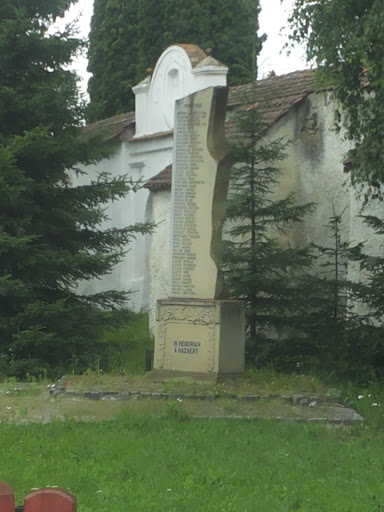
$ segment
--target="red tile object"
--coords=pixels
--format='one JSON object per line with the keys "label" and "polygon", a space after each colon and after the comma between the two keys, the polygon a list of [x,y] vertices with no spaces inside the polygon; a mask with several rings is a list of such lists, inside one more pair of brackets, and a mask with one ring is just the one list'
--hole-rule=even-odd
{"label": "red tile object", "polygon": [[[24,504],[24,512],[76,512],[76,497],[64,490],[53,488],[45,488],[32,492],[26,496]],[[3,511],[0,507],[0,512],[4,512]]]}
{"label": "red tile object", "polygon": [[4,482],[0,482],[0,512],[14,512],[15,507],[13,490],[12,489],[8,484]]}

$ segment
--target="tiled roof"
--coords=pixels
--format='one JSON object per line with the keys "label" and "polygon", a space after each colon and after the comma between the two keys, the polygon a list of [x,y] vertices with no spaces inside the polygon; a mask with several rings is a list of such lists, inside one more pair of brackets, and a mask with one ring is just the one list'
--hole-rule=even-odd
{"label": "tiled roof", "polygon": [[173,46],[178,46],[180,47],[185,51],[189,58],[193,69],[195,67],[207,57],[206,53],[197,46],[192,44],[177,44]]}
{"label": "tiled roof", "polygon": [[169,164],[168,166],[155,176],[148,180],[144,187],[150,190],[155,190],[168,189],[171,187],[172,179],[172,164]]}
{"label": "tiled roof", "polygon": [[95,122],[86,126],[83,133],[84,137],[89,138],[96,137],[100,137],[104,140],[110,140],[116,138],[130,126],[132,126],[135,122],[135,112],[130,112],[121,114],[102,120]]}
{"label": "tiled roof", "polygon": [[[278,76],[274,76],[258,81],[257,86],[257,105],[267,121],[271,124],[276,122],[296,104],[303,100],[306,96],[315,91],[315,70],[304,70]],[[85,127],[84,132],[85,137],[101,136],[104,140],[110,140],[118,137],[128,128],[133,126],[135,121],[135,112],[129,112],[96,122]],[[252,84],[246,84],[229,88],[227,107],[229,113],[237,108],[251,90]],[[157,190],[169,188],[171,184],[172,165],[169,165],[146,183],[145,187],[151,190]],[[192,44],[188,50],[195,59],[198,62],[204,55],[194,53],[195,49]],[[229,139],[233,131],[233,126],[230,120],[226,125],[226,135]]]}
{"label": "tiled roof", "polygon": [[[267,123],[272,124],[276,122],[294,106],[315,90],[315,70],[304,70],[278,76],[271,76],[265,79],[257,81],[257,89],[255,95],[257,101],[256,105],[263,116]],[[228,112],[235,110],[240,104],[244,104],[252,94],[252,84],[246,84],[229,88],[227,107]],[[232,122],[228,122],[226,128],[226,134],[229,139],[233,131]]]}
{"label": "tiled roof", "polygon": [[[272,76],[266,79],[258,81],[257,86],[257,106],[263,114],[266,121],[272,124],[276,122],[296,104],[303,100],[306,96],[315,91],[315,75],[314,70],[303,70],[279,76]],[[146,183],[145,187],[151,190],[157,190],[170,188],[172,179],[172,165],[170,164],[163,170],[153,177]],[[236,109],[251,90],[252,84],[246,84],[240,86],[230,87],[229,92],[227,106],[228,111],[232,111]],[[229,139],[233,132],[233,125],[230,121],[226,123],[226,135]]]}
{"label": "tiled roof", "polygon": [[[265,119],[271,123],[275,122],[281,117],[294,105],[299,102],[309,94],[315,91],[315,74],[314,70],[304,70],[278,76],[272,76],[266,79],[258,81],[257,96],[259,109],[263,112]],[[84,133],[85,137],[102,136],[106,141],[117,137],[129,127],[133,125],[135,120],[135,112],[123,113],[107,119],[95,122],[85,127]],[[234,110],[239,106],[247,92],[251,90],[251,84],[246,84],[229,88],[227,107],[229,111]],[[230,127],[228,126],[228,136],[230,133]]]}
{"label": "tiled roof", "polygon": [[154,133],[130,139],[129,142],[132,143],[148,140],[156,139],[173,135],[173,130],[169,130],[167,131]]}

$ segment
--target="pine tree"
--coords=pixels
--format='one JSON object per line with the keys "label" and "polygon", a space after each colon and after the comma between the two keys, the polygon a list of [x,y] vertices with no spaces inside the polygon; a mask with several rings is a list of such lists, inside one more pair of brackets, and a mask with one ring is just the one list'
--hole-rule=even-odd
{"label": "pine tree", "polygon": [[[227,206],[228,229],[224,252],[226,278],[231,297],[245,301],[248,344],[248,362],[252,364],[260,364],[273,358],[282,337],[287,338],[291,327],[297,324],[295,320],[303,301],[295,285],[296,272],[310,264],[311,260],[308,249],[284,246],[282,239],[286,229],[312,211],[313,204],[297,206],[292,195],[282,199],[276,198],[276,190],[279,179],[279,164],[285,157],[286,144],[281,140],[268,141],[263,139],[267,126],[257,106],[257,85],[251,85],[242,103],[242,107],[235,118],[235,134],[231,141],[233,158],[236,163],[231,171],[230,190]],[[286,338],[284,344],[287,351],[289,342]]]}
{"label": "pine tree", "polygon": [[180,0],[95,0],[91,25],[88,69],[93,75],[89,84],[90,105],[87,113],[88,122],[130,110],[134,108],[134,95],[130,89],[145,77],[148,68],[153,68],[162,52],[171,44],[180,43],[195,44],[203,49],[211,48],[214,57],[229,67],[228,81],[230,85],[251,81],[253,52],[254,46],[260,44],[257,37],[259,0],[243,0],[233,3],[223,0],[194,0],[186,3]]}
{"label": "pine tree", "polygon": [[[330,376],[337,380],[352,380],[356,382],[365,383],[373,378],[382,378],[382,365],[384,361],[382,316],[384,311],[380,297],[380,291],[376,289],[376,277],[382,272],[383,260],[364,255],[364,243],[353,247],[342,238],[342,219],[344,212],[336,213],[334,209],[328,225],[330,233],[330,243],[325,246],[314,244],[314,264],[309,274],[304,273],[300,278],[299,285],[302,293],[306,300],[306,306],[301,316],[297,318],[295,353],[290,354],[299,364],[300,370]],[[352,281],[348,278],[348,270],[353,262],[357,262],[364,273],[368,272],[368,280]],[[373,221],[380,232],[374,217],[367,222]]]}
{"label": "pine tree", "polygon": [[59,34],[47,33],[51,23],[68,8],[71,2],[63,0],[3,0],[0,6],[0,192],[2,199],[0,205],[0,359],[3,368],[20,375],[26,372],[35,373],[42,368],[65,368],[88,365],[99,339],[106,316],[100,308],[112,309],[126,302],[127,294],[113,291],[87,296],[75,294],[78,280],[96,278],[108,273],[121,258],[127,246],[136,233],[146,231],[146,226],[134,226],[121,229],[104,229],[102,225],[106,217],[103,205],[111,200],[124,196],[132,186],[126,176],[111,179],[103,172],[88,185],[73,187],[70,174],[79,172],[77,164],[95,162],[105,156],[98,142],[81,139],[83,109],[78,96],[76,75],[66,68],[81,43],[69,29]]}

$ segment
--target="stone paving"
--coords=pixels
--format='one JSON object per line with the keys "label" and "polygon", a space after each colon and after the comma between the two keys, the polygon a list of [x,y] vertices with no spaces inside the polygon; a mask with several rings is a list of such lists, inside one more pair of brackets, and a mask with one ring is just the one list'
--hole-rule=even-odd
{"label": "stone paving", "polygon": [[[230,394],[226,393],[212,394],[189,394],[185,393],[137,390],[117,391],[104,391],[93,390],[80,392],[70,387],[62,387],[58,384],[50,389],[50,395],[54,397],[60,396],[75,399],[86,399],[91,401],[110,400],[127,402],[132,401],[173,401],[184,402],[184,405],[200,402],[201,406],[194,408],[193,416],[203,418],[221,418],[225,417],[240,418],[273,418],[279,421],[286,421],[304,423],[323,423],[331,425],[349,426],[363,424],[364,418],[352,409],[344,406],[339,398],[325,395],[317,394],[272,395],[264,396],[253,394]],[[231,408],[230,403],[235,412],[227,412]]]}

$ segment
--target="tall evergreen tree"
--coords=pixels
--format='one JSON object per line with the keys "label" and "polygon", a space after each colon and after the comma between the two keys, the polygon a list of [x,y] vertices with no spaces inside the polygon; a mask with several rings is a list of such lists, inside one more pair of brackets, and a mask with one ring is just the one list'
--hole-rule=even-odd
{"label": "tall evergreen tree", "polygon": [[243,0],[233,3],[223,0],[194,0],[187,3],[180,0],[95,0],[94,13],[91,24],[89,58],[89,71],[94,74],[90,81],[89,90],[91,102],[88,112],[88,120],[91,121],[129,110],[134,108],[134,96],[130,89],[145,76],[147,68],[153,68],[162,51],[168,46],[175,43],[189,43],[198,45],[204,50],[211,47],[214,56],[229,67],[228,84],[238,84],[250,81],[252,74],[252,61],[255,48],[260,44],[257,37],[259,0]]}
{"label": "tall evergreen tree", "polygon": [[235,117],[235,134],[231,140],[232,152],[235,164],[231,171],[230,190],[227,206],[228,229],[224,252],[224,264],[226,271],[226,278],[231,296],[245,301],[248,345],[247,350],[248,362],[252,364],[260,364],[269,360],[276,355],[279,339],[285,338],[283,343],[285,352],[288,348],[290,328],[297,325],[296,319],[299,309],[303,307],[303,300],[298,292],[296,284],[298,270],[310,264],[311,260],[308,249],[290,247],[282,241],[286,229],[312,211],[313,204],[296,206],[292,194],[282,199],[275,197],[280,173],[279,164],[285,157],[285,143],[281,140],[268,141],[262,139],[267,126],[257,106],[257,85],[250,85],[247,93],[242,100],[242,107]]}
{"label": "tall evergreen tree", "polygon": [[257,36],[258,24],[259,2],[254,0],[241,0],[235,4],[224,0],[206,0],[186,3],[179,0],[166,0],[165,5],[165,16],[164,33],[166,46],[175,42],[193,43],[204,49],[211,48],[213,53],[214,57],[229,67],[228,80],[228,85],[236,85],[251,82],[253,74],[253,57],[260,51],[260,42]]}
{"label": "tall evergreen tree", "polygon": [[134,96],[131,89],[141,79],[145,76],[145,71],[138,66],[140,60],[138,42],[139,35],[138,24],[138,11],[141,5],[139,1],[125,0],[95,0],[94,5],[94,11],[91,23],[91,29],[89,37],[88,70],[92,72],[92,76],[89,81],[88,90],[91,101],[86,113],[89,121],[110,117],[117,113],[129,111],[134,109]]}
{"label": "tall evergreen tree", "polygon": [[[148,70],[154,68],[157,60],[162,52],[169,44],[165,34],[166,16],[165,12],[168,0],[139,0],[138,7],[138,33],[137,37],[138,45],[138,59],[139,65],[137,79],[139,81],[143,79],[148,74]],[[127,55],[127,60],[133,56]]]}
{"label": "tall evergreen tree", "polygon": [[382,250],[384,231],[384,221],[375,216],[365,215],[364,220],[372,234],[370,242],[376,241],[377,246],[376,250],[367,252],[367,244],[361,243],[351,249],[351,257],[357,264],[362,278],[358,283],[354,283],[354,297],[359,306],[362,321],[359,326],[348,340],[350,349],[350,358],[356,373],[360,381],[365,382],[376,379],[382,380],[384,376],[384,258],[382,254]]}
{"label": "tall evergreen tree", "polygon": [[57,16],[62,15],[72,2],[68,0],[3,0],[0,6],[0,192],[2,199],[0,205],[0,362],[15,373],[36,372],[41,368],[80,366],[89,364],[89,358],[97,345],[105,316],[100,308],[113,308],[124,303],[128,294],[112,291],[86,297],[75,293],[78,280],[96,278],[110,272],[126,249],[126,245],[136,233],[145,230],[145,226],[135,226],[122,229],[104,229],[102,225],[106,215],[103,206],[110,200],[124,196],[131,187],[127,177],[111,179],[104,172],[84,186],[71,186],[71,173],[78,173],[77,164],[95,162],[102,157],[98,143],[81,140],[83,108],[79,100],[76,75],[67,69],[80,43],[69,30],[56,34],[48,33],[48,29]]}

